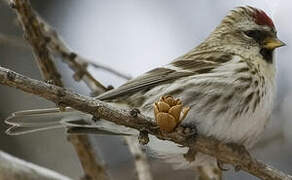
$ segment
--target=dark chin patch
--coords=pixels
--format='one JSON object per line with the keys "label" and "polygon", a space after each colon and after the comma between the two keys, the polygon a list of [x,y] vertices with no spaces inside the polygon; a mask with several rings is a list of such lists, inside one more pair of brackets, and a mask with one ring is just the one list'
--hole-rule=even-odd
{"label": "dark chin patch", "polygon": [[263,48],[260,50],[260,54],[264,57],[263,58],[267,63],[272,64],[273,62],[273,50],[265,49],[267,48]]}

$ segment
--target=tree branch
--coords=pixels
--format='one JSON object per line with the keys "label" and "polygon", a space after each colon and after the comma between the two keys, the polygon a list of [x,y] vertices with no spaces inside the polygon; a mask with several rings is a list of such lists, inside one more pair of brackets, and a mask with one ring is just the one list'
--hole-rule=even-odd
{"label": "tree branch", "polygon": [[125,136],[125,140],[129,147],[130,152],[131,152],[135,159],[135,163],[137,174],[139,180],[151,180],[153,179],[152,176],[148,162],[147,158],[145,154],[141,149],[137,143],[137,140],[133,137],[129,136]]}
{"label": "tree branch", "polygon": [[32,10],[30,5],[29,7],[29,1],[21,1],[16,0],[18,1],[11,1],[13,2],[13,6],[12,7],[16,9],[16,14],[17,12],[18,19],[24,31],[24,35],[25,39],[29,42],[33,50],[34,55],[42,75],[45,80],[48,80],[59,86],[63,86],[63,84],[61,80],[61,76],[58,72],[50,54],[46,44],[47,44],[48,40],[42,35],[42,33],[38,27],[39,27],[39,23],[36,18],[35,14]]}
{"label": "tree branch", "polygon": [[67,63],[69,66],[75,73],[73,77],[77,81],[83,80],[91,90],[92,91],[99,94],[107,90],[107,88],[105,87],[90,74],[87,69],[88,64],[90,64],[96,68],[99,68],[116,75],[123,78],[127,80],[131,79],[131,77],[111,68],[105,66],[100,64],[95,63],[92,61],[72,51],[64,41],[52,27],[40,17],[39,16],[37,17],[41,25],[40,27],[42,30],[50,40],[49,45],[50,50],[54,53],[62,57],[65,63]]}
{"label": "tree branch", "polygon": [[100,64],[95,63],[92,61],[72,51],[71,49],[51,26],[45,21],[40,17],[38,15],[38,19],[41,24],[41,28],[48,38],[50,38],[49,47],[52,52],[62,57],[65,63],[67,63],[71,69],[75,72],[75,75],[73,76],[76,81],[80,81],[82,79],[92,91],[96,93],[100,93],[105,91],[108,89],[105,87],[90,74],[87,69],[89,63],[90,64],[94,67],[101,69],[116,75],[127,80],[131,79],[131,77],[111,68],[105,66]]}
{"label": "tree branch", "polygon": [[143,131],[153,135],[162,140],[168,140],[187,147],[214,157],[224,163],[230,164],[239,169],[243,170],[259,178],[266,180],[291,180],[292,176],[284,174],[284,173],[253,158],[246,153],[242,153],[234,150],[234,144],[233,146],[225,144],[215,139],[198,135],[195,141],[194,141],[178,131],[170,133],[161,132],[152,119],[141,114],[136,116],[132,116],[129,110],[122,109],[118,109],[94,98],[78,94],[66,89],[58,87],[54,85],[35,80],[16,73],[10,70],[0,67],[0,84],[20,89],[25,92],[37,95],[53,102],[62,104],[62,105],[71,107],[75,109],[115,123],[121,125],[133,128],[139,131]]}
{"label": "tree branch", "polygon": [[[71,49],[60,36],[56,30],[52,27],[44,20],[39,16],[37,16],[38,20],[41,24],[41,29],[46,35],[46,36],[50,38],[50,41],[49,46],[52,51],[53,52],[59,55],[71,66],[72,66],[78,70],[85,70],[82,68],[87,67],[83,65],[85,65],[90,64],[96,68],[102,69],[115,75],[125,79],[126,80],[130,80],[131,78],[130,76],[116,70],[95,62],[84,57],[71,50]],[[86,76],[90,73],[86,73],[85,76]],[[81,79],[82,77],[78,78]]]}
{"label": "tree branch", "polygon": [[105,167],[103,162],[102,161],[96,153],[90,141],[89,140],[89,135],[69,135],[68,138],[69,140],[74,146],[85,173],[85,176],[87,176],[91,178],[86,178],[84,179],[101,180],[108,180],[110,179],[108,175]]}
{"label": "tree branch", "polygon": [[0,179],[5,180],[57,180],[71,180],[71,178],[67,177],[64,176],[58,173],[40,166],[24,161],[1,151],[0,152]]}

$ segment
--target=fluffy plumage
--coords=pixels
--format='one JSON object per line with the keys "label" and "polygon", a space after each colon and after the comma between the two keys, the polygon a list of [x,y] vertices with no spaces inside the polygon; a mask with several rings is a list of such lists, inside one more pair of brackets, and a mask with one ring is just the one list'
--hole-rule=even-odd
{"label": "fluffy plumage", "polygon": [[[139,108],[144,113],[153,117],[153,103],[158,100],[161,96],[170,95],[181,99],[184,104],[191,107],[191,109],[187,117],[183,122],[185,124],[196,124],[199,133],[209,136],[213,136],[222,141],[236,143],[251,147],[257,140],[264,129],[272,110],[275,91],[275,76],[276,70],[273,55],[274,48],[284,45],[277,39],[275,27],[271,19],[262,11],[252,7],[239,7],[228,14],[217,28],[212,32],[208,38],[197,47],[184,55],[176,59],[169,64],[152,70],[130,81],[118,88],[105,93],[96,98],[98,99],[122,105]],[[184,160],[182,154],[187,150],[178,147],[174,144],[169,142],[163,142],[153,138],[150,142],[149,147],[157,153],[171,161],[173,160],[177,163],[184,163],[184,167],[193,167],[200,171],[211,171],[218,172],[218,168],[214,159],[205,155],[199,155],[194,163],[188,163]],[[8,119],[8,123],[16,125],[15,116]],[[221,173],[213,174],[214,179],[220,179]],[[18,129],[15,128],[8,132],[12,133]],[[18,126],[22,123],[18,122]]]}

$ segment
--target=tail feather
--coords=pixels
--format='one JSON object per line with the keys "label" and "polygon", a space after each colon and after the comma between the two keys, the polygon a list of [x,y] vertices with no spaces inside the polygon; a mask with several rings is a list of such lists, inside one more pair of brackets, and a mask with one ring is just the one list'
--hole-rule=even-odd
{"label": "tail feather", "polygon": [[41,109],[22,111],[16,112],[12,114],[4,122],[12,127],[6,130],[6,134],[11,135],[18,135],[57,128],[63,127],[67,127],[67,133],[90,134],[95,134],[118,135],[133,135],[133,131],[128,128],[123,128],[113,123],[107,121],[101,120],[94,122],[92,120],[92,116],[75,110],[71,108],[66,108],[65,111],[61,111],[57,108],[51,108],[47,109]]}
{"label": "tail feather", "polygon": [[68,115],[73,115],[72,112],[74,112],[72,108],[66,108],[66,111],[61,113],[59,109],[57,108],[50,108],[48,109],[39,109],[23,111],[20,111],[12,113],[5,121],[5,123],[10,125],[27,126],[38,126],[39,123],[43,124],[45,123],[49,124],[53,124],[59,122],[60,120]]}
{"label": "tail feather", "polygon": [[6,125],[7,124],[12,126],[10,128],[6,130],[6,134],[11,135],[18,135],[50,129],[62,127],[61,120],[65,117],[72,117],[77,115],[77,112],[80,114],[80,112],[75,111],[71,108],[66,108],[66,112],[62,112],[57,108],[50,108],[48,109],[40,109],[23,111],[19,111],[12,114],[5,121]]}
{"label": "tail feather", "polygon": [[64,127],[61,125],[50,125],[38,126],[37,128],[35,127],[24,127],[15,125],[13,126],[12,126],[5,131],[6,134],[9,135],[20,135],[24,134],[31,133],[39,131],[47,130],[52,129]]}

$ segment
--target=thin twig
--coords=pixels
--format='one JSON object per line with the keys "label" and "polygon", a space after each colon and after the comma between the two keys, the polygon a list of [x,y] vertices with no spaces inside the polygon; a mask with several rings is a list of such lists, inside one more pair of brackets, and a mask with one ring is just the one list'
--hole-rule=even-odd
{"label": "thin twig", "polygon": [[145,131],[148,133],[153,135],[162,140],[166,140],[174,142],[183,146],[187,147],[214,157],[224,163],[233,165],[237,170],[240,169],[245,171],[255,176],[264,180],[292,180],[292,176],[288,175],[251,157],[248,153],[244,153],[234,150],[234,145],[227,145],[215,139],[198,135],[195,141],[178,131],[167,133],[160,131],[159,129],[152,119],[141,114],[137,114],[137,116],[132,116],[129,110],[119,109],[108,104],[91,97],[81,95],[66,89],[58,87],[54,85],[35,80],[16,73],[10,70],[0,67],[0,84],[16,88],[28,93],[34,94],[56,103],[57,102],[83,112],[91,114],[96,117],[99,117],[117,124],[136,129],[139,131]]}
{"label": "thin twig", "polygon": [[[103,70],[107,71],[127,80],[131,79],[131,77],[111,68],[105,66],[100,64],[94,63],[93,61],[86,58],[72,51],[64,41],[52,27],[40,17],[38,15],[38,19],[41,24],[42,31],[46,34],[46,36],[50,38],[50,41],[49,46],[52,52],[53,52],[61,56],[65,62],[66,63],[74,70],[76,74],[75,73],[74,79],[78,81],[82,79],[83,79],[88,86],[92,91],[96,91],[97,89],[101,89],[101,91],[105,91],[107,88],[105,87],[96,80],[93,77],[88,71],[87,68],[88,64],[90,64],[96,68],[99,68]],[[94,82],[93,84],[91,83]]]}
{"label": "thin twig", "polygon": [[85,62],[87,62],[93,66],[93,67],[104,70],[105,71],[109,72],[113,74],[126,80],[129,80],[133,78],[131,76],[118,71],[114,69],[104,65],[100,64],[98,64],[94,62],[88,60]]}
{"label": "thin twig", "polygon": [[[47,36],[51,38],[50,45],[51,50],[55,53],[61,56],[68,61],[76,61],[76,63],[81,64],[91,64],[93,67],[98,68],[111,73],[115,75],[125,79],[126,80],[130,80],[131,76],[125,74],[114,69],[95,62],[78,54],[77,53],[72,51],[72,50],[59,35],[56,30],[52,27],[44,20],[39,16],[38,15],[38,19],[42,26],[41,26],[43,31]],[[74,56],[76,57],[72,58],[70,58],[70,54]]]}
{"label": "thin twig", "polygon": [[105,167],[103,162],[96,154],[96,153],[93,148],[88,135],[69,135],[68,137],[69,141],[73,144],[78,155],[80,161],[85,172],[85,176],[91,177],[90,178],[86,178],[84,179],[101,180],[106,180],[110,179],[108,175]]}
{"label": "thin twig", "polygon": [[114,69],[101,64],[97,63],[74,52],[72,50],[59,35],[56,30],[52,27],[44,20],[39,16],[37,18],[42,25],[41,27],[46,36],[50,38],[51,40],[49,44],[50,47],[53,52],[59,55],[65,59],[66,60],[73,63],[74,66],[78,65],[76,64],[82,65],[87,64],[91,64],[93,67],[98,68],[111,73],[115,75],[125,79],[126,80],[130,80],[131,76],[125,74]]}
{"label": "thin twig", "polygon": [[145,154],[138,145],[136,137],[126,136],[125,139],[127,144],[128,144],[130,152],[131,152],[135,159],[135,163],[137,174],[139,180],[151,180],[153,179],[152,176],[147,158]]}
{"label": "thin twig", "polygon": [[43,36],[41,30],[37,27],[39,27],[39,24],[34,13],[29,5],[28,1],[23,1],[19,0],[21,1],[12,1],[12,7],[15,8],[17,13],[18,19],[24,31],[24,35],[25,39],[29,42],[33,50],[34,55],[42,75],[44,79],[48,81],[52,81],[55,85],[62,86],[63,86],[63,83],[62,83],[60,74],[58,72],[47,47],[47,39]]}
{"label": "thin twig", "polygon": [[3,180],[71,180],[71,178],[67,177],[56,172],[25,161],[12,156],[4,152],[0,151],[0,179]]}

